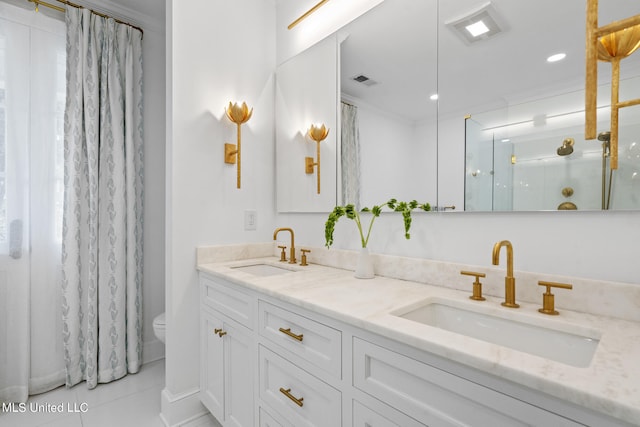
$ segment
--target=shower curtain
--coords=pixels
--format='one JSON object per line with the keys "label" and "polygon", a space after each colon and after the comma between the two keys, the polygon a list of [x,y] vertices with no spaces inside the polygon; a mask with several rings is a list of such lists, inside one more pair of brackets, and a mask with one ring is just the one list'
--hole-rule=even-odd
{"label": "shower curtain", "polygon": [[353,203],[358,209],[360,204],[360,148],[359,133],[358,112],[357,107],[343,102],[341,105],[341,172],[342,204]]}
{"label": "shower curtain", "polygon": [[87,10],[70,7],[66,11],[67,34],[67,94],[65,114],[65,194],[62,248],[63,274],[63,336],[67,387],[85,380],[89,388],[138,371],[142,362],[142,252],[143,166],[142,123],[142,80],[141,31],[96,15]]}
{"label": "shower curtain", "polygon": [[65,85],[65,37],[64,22],[40,14],[0,2],[0,402],[26,402],[29,394],[37,394],[64,384],[64,368],[62,344],[61,299],[61,253],[63,153],[63,124]]}

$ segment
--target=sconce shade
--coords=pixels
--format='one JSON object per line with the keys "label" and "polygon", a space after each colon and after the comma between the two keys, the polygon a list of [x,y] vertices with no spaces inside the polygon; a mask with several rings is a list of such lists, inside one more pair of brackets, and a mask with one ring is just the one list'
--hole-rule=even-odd
{"label": "sconce shade", "polygon": [[309,134],[312,139],[317,142],[321,142],[323,140],[328,136],[329,131],[330,130],[326,128],[324,124],[323,124],[319,127],[316,126],[312,124],[309,130]]}
{"label": "sconce shade", "polygon": [[225,111],[228,118],[233,122],[239,125],[247,122],[252,116],[253,108],[249,109],[244,101],[240,107],[237,103],[230,103]]}
{"label": "sconce shade", "polygon": [[598,49],[598,60],[611,62],[613,58],[617,58],[621,59],[630,55],[640,47],[640,25],[636,25],[625,29],[620,30],[599,38]]}

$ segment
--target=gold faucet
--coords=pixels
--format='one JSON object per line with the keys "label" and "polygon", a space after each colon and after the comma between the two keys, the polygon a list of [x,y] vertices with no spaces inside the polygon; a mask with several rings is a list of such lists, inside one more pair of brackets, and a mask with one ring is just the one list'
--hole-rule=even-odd
{"label": "gold faucet", "polygon": [[505,245],[507,253],[507,271],[505,279],[505,301],[500,304],[510,308],[516,308],[520,306],[515,301],[515,279],[513,275],[513,247],[510,241],[506,240],[495,243],[493,248],[492,261],[493,265],[499,265],[499,256],[501,247]]}
{"label": "gold faucet", "polygon": [[297,261],[295,256],[294,235],[294,231],[290,228],[288,228],[280,227],[275,229],[273,237],[273,240],[276,240],[277,236],[277,234],[281,231],[289,231],[291,235],[290,256],[289,264],[296,264]]}

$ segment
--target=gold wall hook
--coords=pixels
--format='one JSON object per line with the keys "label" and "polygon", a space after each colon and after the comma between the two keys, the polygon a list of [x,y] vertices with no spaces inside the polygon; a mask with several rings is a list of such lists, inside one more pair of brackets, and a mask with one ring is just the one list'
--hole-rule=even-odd
{"label": "gold wall hook", "polygon": [[318,168],[316,170],[317,176],[317,194],[320,194],[321,185],[320,182],[321,177],[320,170],[321,169],[320,162],[320,143],[328,136],[329,130],[324,124],[317,126],[312,124],[308,131],[309,136],[316,142],[316,161],[311,157],[305,157],[305,173],[310,174],[314,173],[314,166]]}
{"label": "gold wall hook", "polygon": [[229,103],[228,107],[225,110],[226,115],[231,121],[237,125],[237,145],[225,143],[224,150],[224,161],[228,164],[237,164],[237,188],[241,189],[241,125],[247,122],[251,117],[253,112],[253,108],[249,109],[244,101],[240,107],[237,103]]}

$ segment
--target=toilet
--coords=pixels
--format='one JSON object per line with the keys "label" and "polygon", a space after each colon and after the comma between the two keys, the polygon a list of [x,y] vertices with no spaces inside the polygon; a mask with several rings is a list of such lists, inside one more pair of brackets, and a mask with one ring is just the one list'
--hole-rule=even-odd
{"label": "toilet", "polygon": [[166,321],[166,317],[164,311],[163,313],[155,317],[153,321],[153,325],[154,333],[158,340],[165,344]]}

